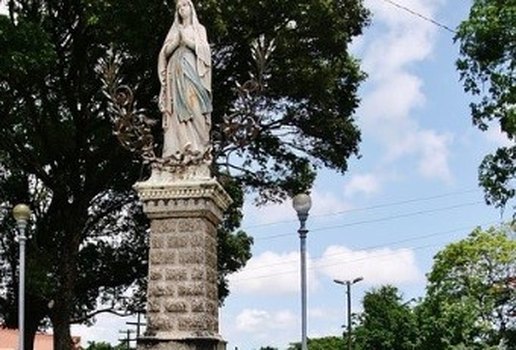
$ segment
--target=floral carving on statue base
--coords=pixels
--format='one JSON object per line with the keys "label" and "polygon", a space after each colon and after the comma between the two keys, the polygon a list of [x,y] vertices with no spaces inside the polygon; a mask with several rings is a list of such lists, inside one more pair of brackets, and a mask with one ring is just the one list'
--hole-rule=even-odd
{"label": "floral carving on statue base", "polygon": [[149,179],[144,182],[151,184],[165,184],[170,183],[190,181],[194,180],[207,182],[212,181],[210,169],[208,164],[202,163],[195,165],[179,165],[175,164],[171,165],[163,162],[155,162],[151,164],[151,175]]}

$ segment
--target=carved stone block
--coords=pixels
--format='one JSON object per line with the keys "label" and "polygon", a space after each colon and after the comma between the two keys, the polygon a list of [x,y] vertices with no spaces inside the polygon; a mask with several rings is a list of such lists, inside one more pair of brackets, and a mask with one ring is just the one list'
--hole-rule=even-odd
{"label": "carved stone block", "polygon": [[188,304],[184,301],[178,301],[172,300],[168,302],[167,302],[165,306],[166,311],[172,313],[184,313],[186,312],[188,308]]}
{"label": "carved stone block", "polygon": [[224,343],[218,332],[217,245],[217,226],[222,219],[222,215],[232,201],[216,181],[210,180],[205,182],[186,182],[161,184],[151,183],[140,183],[135,186],[144,205],[144,210],[151,221],[149,264],[147,332],[138,344],[138,349],[157,350],[161,349],[174,350],[216,350]]}
{"label": "carved stone block", "polygon": [[167,281],[186,281],[188,278],[188,270],[184,268],[169,268],[165,269],[165,277]]}

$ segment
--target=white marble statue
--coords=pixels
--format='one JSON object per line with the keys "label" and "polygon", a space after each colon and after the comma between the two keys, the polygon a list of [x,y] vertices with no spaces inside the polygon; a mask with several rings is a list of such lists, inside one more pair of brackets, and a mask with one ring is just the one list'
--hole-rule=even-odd
{"label": "white marble statue", "polygon": [[211,151],[210,136],[212,103],[211,80],[211,54],[205,28],[199,23],[192,0],[177,0],[174,21],[169,31],[159,55],[158,64],[158,71],[161,88],[159,99],[159,108],[163,115],[164,145],[162,158],[171,164],[186,165],[194,165],[211,162]]}

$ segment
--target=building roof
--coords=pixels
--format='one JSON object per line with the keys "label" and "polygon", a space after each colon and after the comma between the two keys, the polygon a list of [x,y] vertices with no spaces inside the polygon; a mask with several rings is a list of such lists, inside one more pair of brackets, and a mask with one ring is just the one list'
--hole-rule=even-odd
{"label": "building roof", "polygon": [[[14,329],[0,328],[0,350],[18,350],[18,330]],[[34,350],[53,350],[53,335],[48,333],[38,332],[35,337],[34,346]],[[74,345],[75,343],[78,350],[78,344],[80,344],[80,337],[73,337]]]}

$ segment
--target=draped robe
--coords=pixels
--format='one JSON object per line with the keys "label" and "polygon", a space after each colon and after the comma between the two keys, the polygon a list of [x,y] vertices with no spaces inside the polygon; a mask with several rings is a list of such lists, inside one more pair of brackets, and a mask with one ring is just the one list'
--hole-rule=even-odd
{"label": "draped robe", "polygon": [[[195,163],[211,157],[210,135],[212,106],[211,87],[211,54],[205,29],[198,21],[192,5],[192,22],[191,27],[185,27],[181,34],[190,42],[194,43],[193,47],[186,45],[184,41],[178,41],[180,34],[180,26],[177,11],[175,20],[168,34],[158,59],[158,72],[161,85],[159,100],[159,106],[163,116],[164,144],[162,159],[171,158],[184,164]],[[175,47],[166,47],[171,44]]]}

